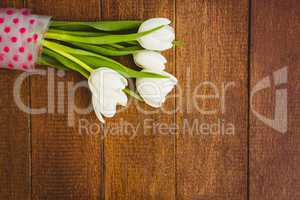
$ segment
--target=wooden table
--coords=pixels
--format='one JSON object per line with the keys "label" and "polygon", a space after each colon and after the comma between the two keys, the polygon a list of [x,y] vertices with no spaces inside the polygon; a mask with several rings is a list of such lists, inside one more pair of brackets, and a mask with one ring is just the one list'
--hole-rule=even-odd
{"label": "wooden table", "polygon": [[[67,20],[96,20],[145,19],[153,17],[166,17],[172,20],[177,39],[184,41],[184,45],[175,48],[164,54],[168,57],[167,71],[175,74],[179,81],[179,86],[167,101],[163,109],[178,111],[167,114],[161,109],[152,109],[140,103],[131,104],[114,118],[108,120],[99,133],[85,134],[80,131],[78,121],[85,119],[95,127],[98,123],[94,114],[75,114],[75,127],[68,127],[68,112],[58,113],[56,107],[69,105],[67,87],[68,82],[75,84],[84,79],[76,73],[68,72],[62,77],[56,76],[53,96],[47,97],[47,76],[33,76],[27,79],[22,86],[21,99],[35,109],[47,106],[49,98],[55,98],[55,107],[49,114],[29,115],[19,109],[13,99],[13,88],[15,80],[20,76],[21,72],[1,70],[0,77],[1,104],[0,109],[0,199],[85,199],[133,199],[224,200],[258,199],[271,200],[300,200],[300,144],[300,103],[299,99],[300,93],[300,2],[296,0],[226,0],[55,0],[17,0],[11,1],[1,0],[2,7],[11,4],[16,7],[26,6],[39,14],[52,15],[54,19]],[[279,106],[279,120],[275,124],[284,122],[285,107],[287,107],[287,130],[281,126],[281,130],[268,126],[266,121],[258,118],[258,113],[270,119],[274,119],[276,106]],[[76,105],[84,107],[90,103],[90,95],[87,89],[81,89],[76,92]],[[218,128],[219,124],[226,126],[234,125],[234,134],[220,131],[216,135],[202,131]],[[126,122],[130,123],[137,130],[121,131],[113,135],[111,129]],[[262,84],[267,88],[254,95],[250,105],[250,98],[256,84],[265,77],[267,81]],[[159,128],[162,123],[167,127],[176,126],[171,133],[163,134]],[[277,105],[276,95],[284,98],[285,91],[288,98]],[[128,65],[133,63],[128,57],[120,61]],[[186,127],[186,123],[191,124],[199,123],[197,128]],[[59,83],[64,84],[65,91],[58,91]],[[146,114],[137,108],[148,110],[151,114]],[[204,100],[203,95],[211,97]]]}

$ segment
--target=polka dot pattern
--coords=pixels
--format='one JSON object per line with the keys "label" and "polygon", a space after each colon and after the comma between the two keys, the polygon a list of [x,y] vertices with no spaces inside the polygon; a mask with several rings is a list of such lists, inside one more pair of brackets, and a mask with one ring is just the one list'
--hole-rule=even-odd
{"label": "polka dot pattern", "polygon": [[1,8],[0,9],[0,68],[14,69],[19,70],[27,71],[32,70],[37,59],[39,55],[43,36],[47,29],[50,21],[50,17],[46,16],[32,15],[28,9]]}

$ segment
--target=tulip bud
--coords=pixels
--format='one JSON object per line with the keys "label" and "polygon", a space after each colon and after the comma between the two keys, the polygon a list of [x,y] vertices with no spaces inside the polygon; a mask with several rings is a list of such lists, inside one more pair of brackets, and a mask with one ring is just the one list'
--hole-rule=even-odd
{"label": "tulip bud", "polygon": [[142,68],[157,71],[161,71],[165,69],[165,64],[167,61],[165,57],[159,53],[158,52],[146,50],[143,50],[133,54],[134,61],[136,64],[137,65]]}
{"label": "tulip bud", "polygon": [[142,71],[146,72],[150,72],[162,75],[167,77],[169,78],[137,78],[136,82],[136,86],[139,93],[146,103],[151,106],[157,108],[162,106],[162,105],[165,101],[167,95],[174,87],[177,83],[177,78],[172,75],[164,71],[143,70]]}
{"label": "tulip bud", "polygon": [[117,72],[108,68],[102,67],[93,71],[90,76],[88,80],[89,87],[92,93],[92,101],[95,112],[99,120],[104,123],[103,116],[108,117],[113,117],[116,112],[116,106],[119,105],[126,106],[127,102],[127,97],[123,90],[127,85],[127,80]]}
{"label": "tulip bud", "polygon": [[170,26],[168,25],[172,22],[169,19],[165,18],[153,18],[148,20],[147,20],[140,25],[138,32],[142,32],[147,31],[160,26],[164,26],[163,27],[157,30],[138,39],[138,41],[142,47],[146,49],[151,50],[163,51],[169,49],[173,46],[173,42],[175,38],[175,36],[174,29]]}

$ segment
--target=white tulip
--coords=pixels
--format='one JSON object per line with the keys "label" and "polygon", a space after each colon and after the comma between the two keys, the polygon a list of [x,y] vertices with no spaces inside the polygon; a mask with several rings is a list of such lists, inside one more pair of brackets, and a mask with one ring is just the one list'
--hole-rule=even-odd
{"label": "white tulip", "polygon": [[171,92],[171,91],[177,83],[177,78],[172,75],[164,71],[160,71],[146,70],[144,68],[143,72],[149,72],[159,74],[170,78],[137,78],[136,82],[136,86],[139,93],[146,103],[151,106],[156,108],[161,107],[164,102],[165,102],[167,94]]}
{"label": "white tulip", "polygon": [[121,75],[117,72],[108,68],[102,67],[92,72],[88,80],[89,87],[92,93],[92,103],[96,114],[99,120],[104,123],[103,116],[108,117],[113,117],[116,112],[116,106],[119,105],[126,106],[127,102],[127,97],[123,90],[128,84],[126,79]]}
{"label": "white tulip", "polygon": [[165,18],[154,18],[147,20],[140,25],[138,32],[142,32],[147,31],[160,26],[164,26],[163,27],[157,30],[138,39],[140,45],[146,49],[151,50],[163,51],[169,49],[173,46],[173,42],[175,38],[175,36],[174,29],[170,26],[168,25],[172,22],[169,19]]}
{"label": "white tulip", "polygon": [[134,54],[133,53],[134,62],[140,67],[146,69],[158,71],[161,71],[165,69],[165,64],[167,61],[165,57],[161,54],[157,52],[148,50],[142,50],[138,52]]}

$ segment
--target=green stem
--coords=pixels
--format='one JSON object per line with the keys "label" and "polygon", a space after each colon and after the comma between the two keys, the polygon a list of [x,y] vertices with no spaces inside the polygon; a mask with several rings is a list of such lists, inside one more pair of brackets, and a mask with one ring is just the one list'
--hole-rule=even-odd
{"label": "green stem", "polygon": [[138,100],[143,102],[144,101],[141,96],[128,88],[124,88],[123,91],[124,92],[130,96],[133,97]]}
{"label": "green stem", "polygon": [[83,66],[87,71],[91,71],[86,69],[86,66],[90,68],[108,67],[120,73],[126,77],[132,77],[136,78],[138,77],[159,78],[166,78],[168,77],[155,73],[137,71],[127,67],[118,62],[114,60],[98,54],[83,50],[69,47],[64,45],[53,42],[47,41],[47,45],[55,49],[56,51],[58,48],[59,52],[64,52],[64,57],[66,57],[81,66],[83,62],[84,66]]}
{"label": "green stem", "polygon": [[67,42],[75,42],[91,44],[111,44],[125,42],[134,41],[141,37],[151,33],[163,27],[164,26],[160,26],[155,28],[148,31],[138,33],[119,35],[108,35],[96,37],[85,37],[70,35],[66,34],[54,33],[49,32],[45,34],[45,38],[47,39],[51,39],[56,40]]}
{"label": "green stem", "polygon": [[78,72],[82,75],[87,78],[89,77],[89,72],[88,72],[78,64],[59,54],[45,47],[43,50],[41,58],[44,58],[45,61],[48,61],[49,64],[56,67],[58,66],[60,68],[65,68],[73,70]]}
{"label": "green stem", "polygon": [[74,31],[62,30],[50,28],[47,32],[52,33],[63,34],[67,35],[82,36],[88,37],[95,36],[100,36],[109,35],[109,33],[98,32],[94,32],[80,31]]}
{"label": "green stem", "polygon": [[86,22],[77,22],[55,21],[51,21],[50,26],[51,27],[58,27],[61,29],[65,29],[69,27],[72,27],[76,29],[74,30],[80,30],[88,28],[92,28],[96,30],[105,31],[116,31],[135,30],[141,25],[142,21],[131,20],[127,20],[125,21],[106,21]]}
{"label": "green stem", "polygon": [[174,41],[173,42],[174,47],[175,46],[179,46],[184,45],[184,41],[176,40]]}
{"label": "green stem", "polygon": [[110,46],[114,48],[120,49],[125,48],[124,46],[117,44],[107,44]]}
{"label": "green stem", "polygon": [[83,67],[83,68],[89,72],[92,72],[93,70],[93,69],[83,62],[72,55],[65,52],[61,50],[57,44],[56,43],[45,40],[43,42],[43,46],[47,47],[48,48],[65,57],[69,59]]}
{"label": "green stem", "polygon": [[121,56],[130,55],[136,53],[142,49],[138,47],[125,47],[122,49],[118,49],[110,48],[109,46],[105,45],[100,46],[98,45],[91,45],[87,44],[79,43],[72,42],[73,45],[80,48],[93,52],[99,54],[107,56]]}

